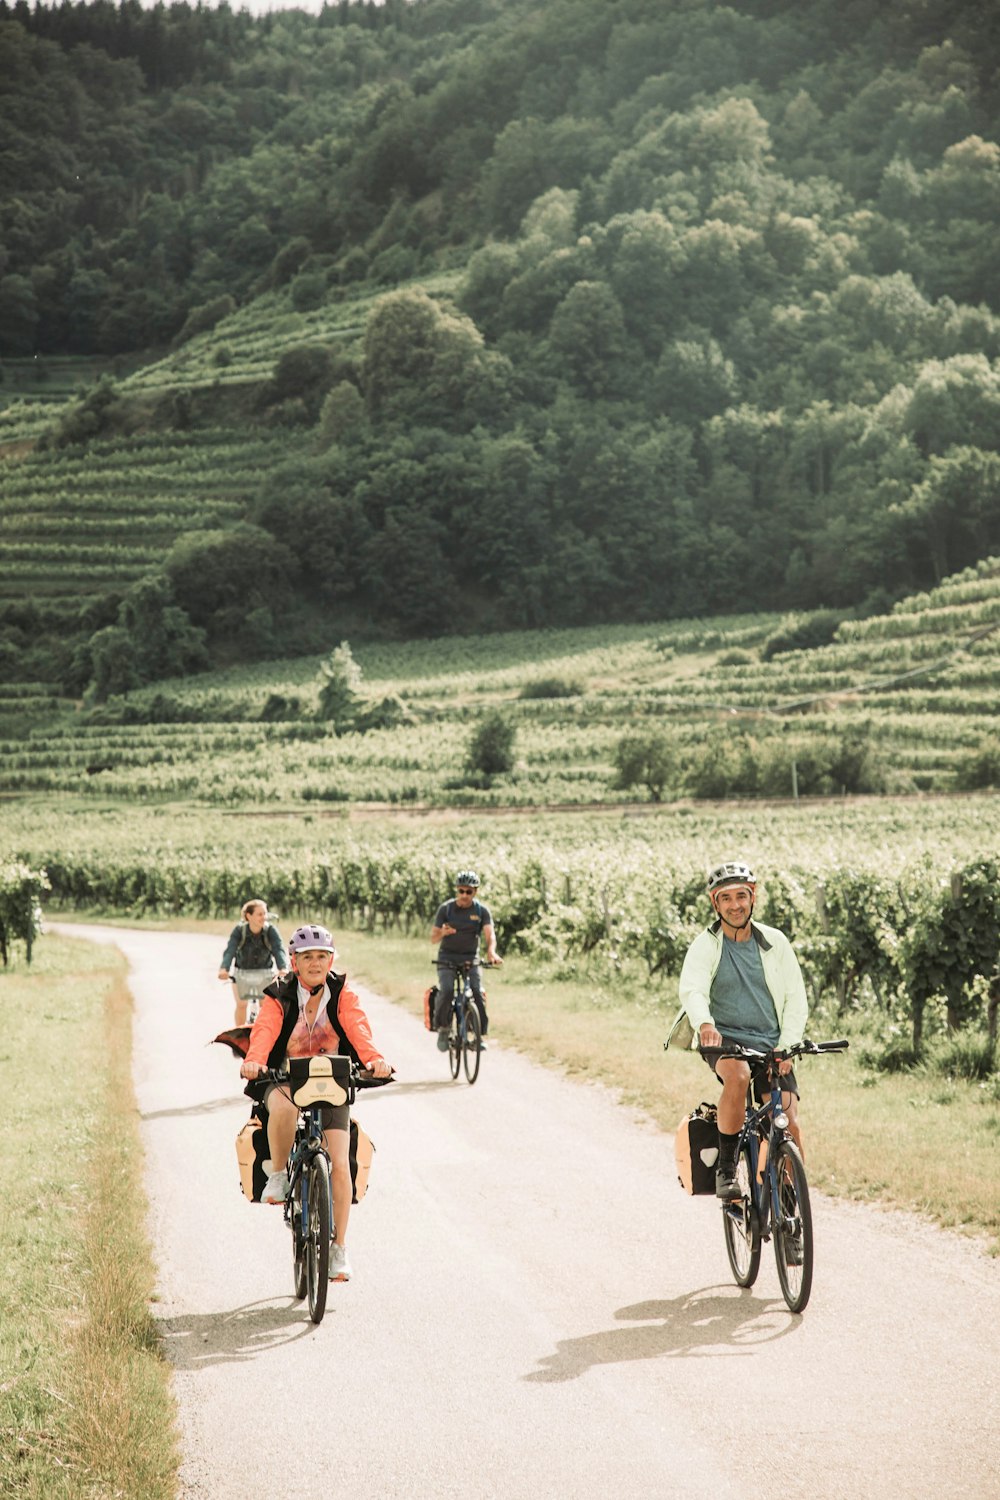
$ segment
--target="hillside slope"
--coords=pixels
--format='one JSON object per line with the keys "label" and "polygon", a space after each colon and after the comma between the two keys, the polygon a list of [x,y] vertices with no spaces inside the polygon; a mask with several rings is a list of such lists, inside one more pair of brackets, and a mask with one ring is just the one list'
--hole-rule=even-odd
{"label": "hillside slope", "polygon": [[[830,644],[809,649],[787,649],[824,619],[765,616],[446,639],[426,643],[358,647],[360,707],[394,704],[391,726],[358,734],[346,716],[333,725],[320,709],[321,659],[316,656],[178,680],[119,699],[89,714],[50,717],[24,738],[0,740],[0,792],[63,792],[95,797],[184,798],[240,806],[251,783],[270,806],[361,802],[449,806],[523,806],[694,797],[826,795],[850,791],[938,791],[996,785],[1000,671],[1000,559],[993,559],[926,596],[908,599],[887,616],[841,624]],[[471,733],[496,712],[515,730],[511,771],[485,778],[464,768]],[[0,714],[24,714],[23,701],[3,694]]]}

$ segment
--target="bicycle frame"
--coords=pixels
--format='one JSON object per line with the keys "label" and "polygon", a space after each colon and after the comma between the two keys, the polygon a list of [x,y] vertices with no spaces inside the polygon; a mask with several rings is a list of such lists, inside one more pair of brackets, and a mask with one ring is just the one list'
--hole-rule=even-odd
{"label": "bicycle frame", "polygon": [[293,1144],[288,1161],[289,1193],[285,1203],[285,1222],[291,1224],[291,1204],[301,1189],[302,1197],[301,1208],[302,1218],[301,1233],[307,1235],[309,1227],[309,1211],[305,1191],[306,1168],[316,1155],[322,1155],[325,1161],[328,1179],[331,1175],[331,1161],[324,1142],[320,1106],[314,1105],[300,1110]]}
{"label": "bicycle frame", "polygon": [[[753,1213],[756,1219],[756,1236],[762,1242],[769,1242],[772,1223],[777,1223],[781,1215],[777,1171],[777,1159],[780,1146],[788,1134],[787,1116],[783,1108],[780,1079],[776,1074],[770,1078],[768,1097],[758,1106],[753,1101],[753,1077],[748,1089],[746,1113],[737,1141],[737,1161],[749,1147],[757,1168],[750,1175],[749,1187]],[[766,1139],[767,1147],[763,1169],[760,1162],[761,1149]]]}

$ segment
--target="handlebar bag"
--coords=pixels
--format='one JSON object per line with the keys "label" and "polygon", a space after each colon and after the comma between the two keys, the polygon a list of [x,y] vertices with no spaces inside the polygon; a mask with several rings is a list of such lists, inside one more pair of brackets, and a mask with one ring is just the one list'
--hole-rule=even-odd
{"label": "handlebar bag", "polygon": [[317,1104],[341,1105],[353,1101],[354,1093],[351,1078],[351,1060],[346,1056],[322,1054],[313,1057],[288,1060],[289,1091],[292,1102],[301,1109]]}
{"label": "handlebar bag", "polygon": [[716,1106],[703,1101],[697,1108],[679,1122],[675,1136],[675,1158],[678,1180],[684,1191],[691,1195],[715,1194],[715,1170],[719,1155],[719,1147]]}

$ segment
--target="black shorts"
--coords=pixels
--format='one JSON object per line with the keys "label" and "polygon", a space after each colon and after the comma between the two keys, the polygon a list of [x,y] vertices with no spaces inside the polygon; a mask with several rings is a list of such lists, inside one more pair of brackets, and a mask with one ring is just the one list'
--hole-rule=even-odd
{"label": "black shorts", "polygon": [[[758,1071],[753,1071],[752,1076],[754,1101],[759,1104],[763,1103],[766,1089],[766,1077]],[[718,1048],[702,1049],[702,1056],[719,1081],[723,1082],[716,1070],[720,1054],[723,1049]],[[780,1078],[782,1091],[800,1097],[800,1090],[793,1070]],[[743,1059],[733,1059],[738,1061]]]}

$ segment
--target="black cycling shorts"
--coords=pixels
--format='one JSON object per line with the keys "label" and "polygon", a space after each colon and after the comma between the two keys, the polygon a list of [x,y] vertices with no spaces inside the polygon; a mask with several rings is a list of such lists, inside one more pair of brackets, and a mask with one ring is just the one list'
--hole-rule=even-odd
{"label": "black cycling shorts", "polygon": [[[349,1131],[350,1126],[350,1110],[348,1104],[333,1105],[321,1102],[318,1106],[321,1112],[321,1123],[324,1131],[333,1130]],[[262,1101],[266,1107],[273,1091],[278,1090],[287,1098],[287,1086],[282,1086],[270,1084],[267,1088]]]}
{"label": "black cycling shorts", "polygon": [[[766,1077],[755,1070],[752,1074],[754,1092],[753,1096],[757,1104],[763,1103],[766,1090]],[[719,1082],[723,1082],[716,1070],[720,1054],[723,1049],[718,1048],[702,1049],[702,1056],[715,1075]],[[800,1097],[800,1090],[793,1070],[781,1077],[781,1085],[782,1091]]]}

